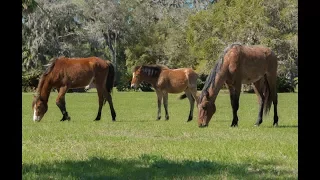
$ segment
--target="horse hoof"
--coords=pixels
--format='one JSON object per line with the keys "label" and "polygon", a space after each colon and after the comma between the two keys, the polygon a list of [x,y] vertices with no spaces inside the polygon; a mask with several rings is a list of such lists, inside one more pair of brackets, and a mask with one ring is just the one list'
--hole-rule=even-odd
{"label": "horse hoof", "polygon": [[161,116],[156,119],[156,120],[160,120],[161,118]]}

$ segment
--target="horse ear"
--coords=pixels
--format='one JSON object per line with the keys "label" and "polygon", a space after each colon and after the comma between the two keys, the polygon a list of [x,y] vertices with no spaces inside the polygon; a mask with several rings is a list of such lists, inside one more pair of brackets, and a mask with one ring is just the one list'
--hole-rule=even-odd
{"label": "horse ear", "polygon": [[141,66],[133,66],[132,68],[132,72],[133,72],[137,71],[140,67]]}

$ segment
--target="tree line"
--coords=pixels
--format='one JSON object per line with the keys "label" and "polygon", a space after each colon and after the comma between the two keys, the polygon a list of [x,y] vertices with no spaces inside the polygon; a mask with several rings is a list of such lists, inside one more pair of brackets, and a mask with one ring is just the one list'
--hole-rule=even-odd
{"label": "tree line", "polygon": [[22,69],[27,81],[32,77],[37,77],[51,58],[56,56],[79,57],[97,56],[106,59],[111,60],[116,67],[117,73],[116,77],[118,90],[125,90],[128,82],[131,78],[131,70],[135,65],[150,64],[164,64],[170,68],[193,67],[200,75],[207,75],[225,47],[234,42],[253,45],[258,44],[265,45],[273,49],[279,57],[279,67],[278,74],[293,85],[297,76],[298,50],[297,46],[298,32],[298,13],[297,0],[167,0],[22,0]]}

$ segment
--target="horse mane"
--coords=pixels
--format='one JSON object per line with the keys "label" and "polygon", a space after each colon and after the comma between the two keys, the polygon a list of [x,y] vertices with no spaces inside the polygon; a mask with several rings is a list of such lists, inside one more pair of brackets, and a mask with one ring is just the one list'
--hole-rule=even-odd
{"label": "horse mane", "polygon": [[133,72],[134,72],[140,68],[141,66],[141,69],[142,73],[143,73],[148,76],[155,77],[159,76],[160,72],[165,69],[170,69],[167,66],[158,64],[154,64],[156,65],[148,65],[136,66],[133,68]]}
{"label": "horse mane", "polygon": [[228,50],[232,48],[232,47],[237,45],[242,46],[242,43],[236,42],[235,42],[225,48],[223,52],[219,57],[218,61],[216,62],[215,66],[211,71],[206,80],[204,86],[200,95],[199,98],[200,102],[202,99],[202,98],[208,94],[208,90],[210,86],[210,85],[215,83],[215,78],[218,72],[219,74],[221,67],[221,66],[223,63],[224,57]]}
{"label": "horse mane", "polygon": [[66,58],[63,56],[59,56],[61,57],[54,57],[51,59],[50,60],[48,64],[49,65],[45,65],[48,66],[43,74],[44,75],[46,75],[52,71],[53,67],[54,67],[57,60],[62,58]]}
{"label": "horse mane", "polygon": [[39,82],[37,88],[37,92],[36,92],[38,96],[40,95],[40,91],[43,85],[44,81],[44,80],[49,73],[51,72],[54,67],[57,60],[61,58],[64,58],[64,56],[60,56],[62,57],[55,57],[49,60],[49,63],[46,65],[44,66],[48,66],[47,67],[43,73],[42,74],[39,80]]}

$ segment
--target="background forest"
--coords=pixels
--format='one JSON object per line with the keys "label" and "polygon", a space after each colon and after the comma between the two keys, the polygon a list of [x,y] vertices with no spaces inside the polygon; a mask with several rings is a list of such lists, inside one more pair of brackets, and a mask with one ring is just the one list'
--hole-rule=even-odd
{"label": "background forest", "polygon": [[192,67],[201,75],[197,86],[201,90],[207,76],[225,47],[234,42],[239,42],[250,45],[264,45],[273,49],[279,57],[278,80],[278,92],[293,92],[298,82],[298,9],[297,0],[22,0],[22,70],[23,78],[22,91],[29,91],[36,86],[39,77],[49,60],[56,56],[79,57],[97,56],[112,61],[117,70],[116,83],[118,91],[127,91],[131,76],[132,66],[146,64],[163,64],[171,68]]}

